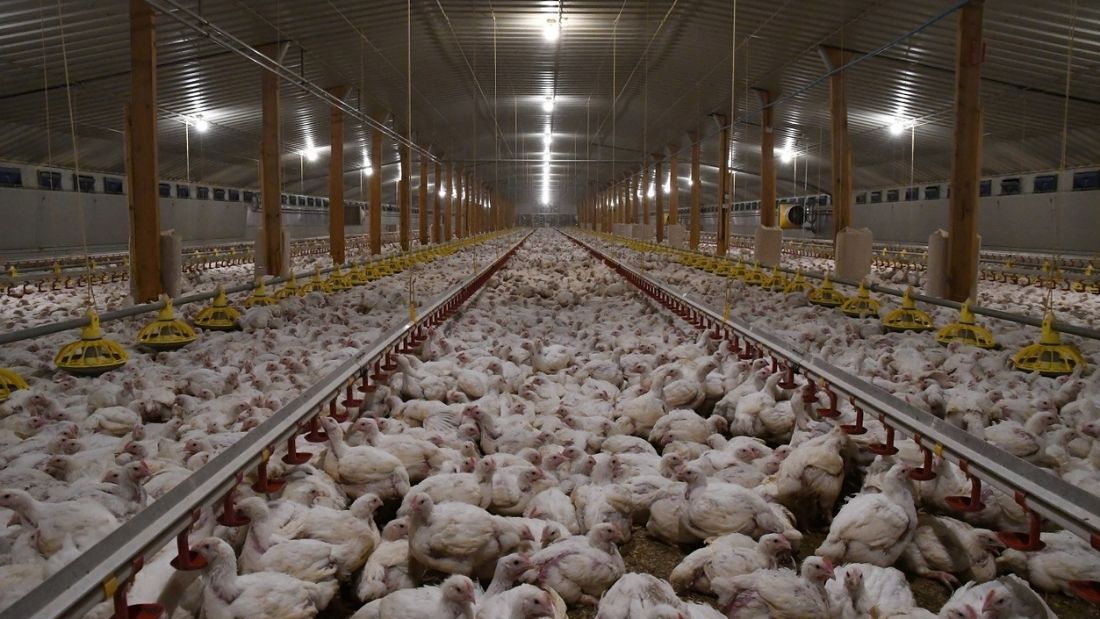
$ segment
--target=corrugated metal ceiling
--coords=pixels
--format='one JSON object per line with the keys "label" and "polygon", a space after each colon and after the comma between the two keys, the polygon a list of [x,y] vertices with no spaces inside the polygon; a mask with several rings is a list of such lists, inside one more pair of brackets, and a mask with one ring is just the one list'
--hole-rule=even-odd
{"label": "corrugated metal ceiling", "polygon": [[[591,187],[639,167],[645,153],[656,153],[694,130],[704,133],[704,163],[717,163],[716,126],[707,115],[730,112],[731,0],[586,0],[540,1],[436,0],[405,2],[338,0],[305,3],[282,0],[176,1],[252,45],[290,41],[285,64],[320,86],[352,86],[348,101],[373,117],[407,128],[408,52],[411,32],[412,130],[417,142],[477,173],[524,208],[532,208],[540,190],[541,134],[548,125],[553,128],[553,199],[566,210]],[[0,10],[0,159],[72,165],[64,51],[83,168],[122,172],[121,114],[129,89],[128,6],[121,0],[8,0]],[[1100,140],[1100,4],[1070,0],[988,0],[985,9],[986,62],[983,68],[985,131],[983,166],[988,175],[1059,167],[1063,113],[1068,112],[1066,159],[1070,167],[1097,163]],[[759,131],[748,87],[769,87],[786,99],[776,112],[778,143],[803,155],[779,169],[788,189],[797,167],[798,183],[814,190],[829,179],[827,83],[806,89],[826,71],[816,51],[823,42],[866,53],[919,27],[954,4],[941,0],[842,0],[737,1],[737,125],[735,129],[739,197],[755,197]],[[955,15],[949,15],[849,71],[849,102],[857,187],[874,187],[944,179],[950,172]],[[161,175],[229,185],[255,186],[260,134],[259,69],[161,14],[158,23]],[[326,105],[291,84],[283,87],[284,182],[293,190],[324,192],[329,119]],[[348,122],[344,149],[350,184],[354,185],[370,130]],[[186,136],[181,117],[201,113],[214,125],[206,134]],[[559,42],[548,43],[541,27],[560,10],[564,20]],[[895,138],[887,129],[895,117],[918,121],[914,133]],[[295,153],[310,145],[324,149],[318,162],[303,162]],[[550,93],[557,99],[550,118],[540,107]],[[1067,65],[1072,68],[1068,106],[1065,97]],[[714,170],[705,166],[704,183],[713,185]],[[1067,57],[1073,24],[1073,63]],[[687,176],[686,150],[679,175]]]}

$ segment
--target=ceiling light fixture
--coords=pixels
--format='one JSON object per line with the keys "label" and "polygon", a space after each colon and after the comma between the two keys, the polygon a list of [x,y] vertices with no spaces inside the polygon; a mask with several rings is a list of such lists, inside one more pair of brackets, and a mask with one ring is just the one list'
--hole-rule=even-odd
{"label": "ceiling light fixture", "polygon": [[548,18],[544,26],[543,31],[544,38],[550,43],[557,41],[560,35],[560,24],[556,18]]}
{"label": "ceiling light fixture", "polygon": [[889,126],[890,135],[899,136],[909,129],[914,126],[912,122],[904,120],[900,117],[894,119]]}
{"label": "ceiling light fixture", "polygon": [[544,111],[548,113],[553,111],[555,103],[554,96],[547,96],[544,101],[542,105]]}
{"label": "ceiling light fixture", "polygon": [[202,133],[206,132],[209,128],[209,122],[203,118],[203,115],[199,114],[195,115],[191,123],[197,132]]}
{"label": "ceiling light fixture", "polygon": [[779,157],[782,163],[787,164],[791,163],[794,159],[796,155],[791,149],[787,148],[780,148],[778,152]]}
{"label": "ceiling light fixture", "polygon": [[316,148],[312,147],[308,147],[300,151],[300,155],[304,157],[308,161],[313,162],[317,160],[319,156]]}

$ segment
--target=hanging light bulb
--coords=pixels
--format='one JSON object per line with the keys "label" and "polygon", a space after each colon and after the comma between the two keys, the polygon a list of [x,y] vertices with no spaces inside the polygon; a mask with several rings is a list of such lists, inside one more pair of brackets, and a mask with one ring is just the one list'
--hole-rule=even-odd
{"label": "hanging light bulb", "polygon": [[543,141],[544,143],[547,147],[547,149],[552,142],[552,136],[548,131],[543,137]]}
{"label": "hanging light bulb", "polygon": [[202,133],[206,132],[209,128],[209,122],[200,114],[196,114],[191,124],[197,132]]}
{"label": "hanging light bulb", "polygon": [[543,31],[544,38],[549,42],[553,42],[557,41],[560,35],[560,25],[557,19],[553,18],[549,18],[544,26]]}
{"label": "hanging light bulb", "polygon": [[894,119],[889,126],[890,135],[899,136],[912,126],[910,122],[906,121],[899,117]]}
{"label": "hanging light bulb", "polygon": [[794,153],[791,149],[787,148],[783,148],[778,151],[779,157],[782,163],[787,164],[791,163],[795,157]]}
{"label": "hanging light bulb", "polygon": [[648,186],[647,196],[650,198],[654,198],[655,196],[655,186],[652,182]]}
{"label": "hanging light bulb", "polygon": [[300,151],[300,155],[308,161],[313,162],[317,160],[319,155],[316,148],[312,147],[308,147]]}
{"label": "hanging light bulb", "polygon": [[542,106],[544,111],[549,113],[553,111],[555,103],[553,96],[547,96],[544,101]]}

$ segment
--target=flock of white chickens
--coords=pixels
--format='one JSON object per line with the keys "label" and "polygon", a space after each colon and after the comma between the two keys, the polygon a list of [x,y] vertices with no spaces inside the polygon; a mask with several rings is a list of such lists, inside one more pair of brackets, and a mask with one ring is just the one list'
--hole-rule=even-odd
{"label": "flock of white chickens", "polygon": [[[952,619],[1053,617],[1041,594],[1068,592],[1070,580],[1100,580],[1100,555],[1070,533],[1044,532],[1045,550],[1028,554],[1003,548],[994,531],[1026,529],[1026,515],[1011,499],[986,487],[985,510],[962,515],[949,510],[945,497],[969,492],[969,481],[954,465],[937,457],[935,480],[914,483],[908,473],[921,459],[915,443],[898,436],[899,455],[877,459],[860,445],[883,440],[883,426],[868,420],[868,434],[852,437],[816,416],[825,394],[784,388],[766,360],[744,360],[655,305],[567,238],[540,230],[472,301],[430,337],[418,354],[398,357],[398,370],[344,423],[324,417],[325,446],[299,439],[298,449],[316,455],[303,466],[270,459],[270,472],[289,481],[276,496],[256,495],[241,483],[237,510],[252,520],[247,526],[223,528],[206,509],[190,540],[209,565],[198,573],[173,570],[174,546],[148,559],[130,594],[131,602],[161,602],[169,617],[286,618],[347,615],[360,618],[515,619],[573,616],[588,607],[605,619],[757,617],[946,617]],[[32,387],[0,406],[0,519],[10,523],[0,534],[0,610],[157,497],[404,316],[406,283],[403,275],[328,297],[317,294],[246,312],[242,333],[205,335],[186,350],[141,358],[99,379],[77,379],[52,371],[51,358],[62,336],[0,350],[0,363],[33,378]],[[734,285],[734,314],[780,335],[1100,495],[1100,373],[1055,380],[1013,373],[1005,368],[1006,352],[940,348],[929,335],[883,334],[875,321],[857,321],[806,305],[805,299]],[[721,308],[726,291],[723,279],[607,244],[602,249]],[[455,254],[417,275],[419,299],[426,300],[470,274],[470,252],[482,252],[481,265],[517,236]],[[640,535],[686,551],[666,581],[635,565],[629,573],[619,547]],[[955,591],[937,615],[918,606],[908,580],[919,575],[937,579]],[[138,319],[106,325],[113,332],[137,332]],[[814,531],[829,531],[817,548],[803,541]],[[1032,338],[1000,328],[1002,343]],[[1096,364],[1099,350],[1082,350]],[[91,616],[110,616],[103,604]]]}

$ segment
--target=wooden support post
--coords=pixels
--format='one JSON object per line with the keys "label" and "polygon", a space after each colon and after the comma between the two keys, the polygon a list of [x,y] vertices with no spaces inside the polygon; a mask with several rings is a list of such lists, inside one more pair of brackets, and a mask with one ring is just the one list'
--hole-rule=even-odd
{"label": "wooden support post", "polygon": [[761,125],[761,188],[760,221],[761,226],[772,227],[777,226],[776,199],[776,172],[774,154],[774,111],[771,105],[772,95],[770,91],[763,89],[755,89],[762,108]]}
{"label": "wooden support post", "polygon": [[701,187],[700,169],[701,147],[701,137],[696,131],[689,134],[692,143],[691,152],[691,193],[690,216],[689,246],[692,251],[698,251],[701,233]]}
{"label": "wooden support post", "polygon": [[444,203],[443,224],[443,238],[444,242],[449,242],[452,238],[452,216],[456,190],[455,184],[454,167],[453,163],[447,163],[447,184],[448,188],[446,198]]}
{"label": "wooden support post", "polygon": [[[344,186],[343,165],[344,137],[343,112],[339,107],[333,106],[330,111],[330,151],[328,180],[329,190],[329,227],[330,255],[334,264],[343,264],[346,260],[346,251],[344,209]],[[346,87],[338,89],[341,94],[346,91]]]}
{"label": "wooden support post", "polygon": [[370,250],[372,255],[380,255],[382,251],[382,184],[383,134],[377,127],[372,130],[371,149],[371,155],[373,174],[370,178],[369,231]]}
{"label": "wooden support post", "polygon": [[981,167],[982,119],[981,104],[981,65],[984,59],[984,48],[982,27],[984,0],[970,0],[959,12],[956,45],[955,108],[954,148],[949,216],[947,292],[949,299],[961,302],[974,296],[973,286],[977,265],[979,188]]}
{"label": "wooden support post", "polygon": [[[830,88],[829,93],[831,128],[832,203],[833,223],[832,234],[834,241],[839,232],[851,224],[852,192],[852,155],[849,131],[846,91],[846,71],[838,71],[830,77]],[[828,70],[835,71],[846,64],[853,54],[840,48],[821,46],[819,52]]]}
{"label": "wooden support post", "polygon": [[[264,267],[268,275],[279,276],[289,269],[283,251],[282,196],[281,173],[280,100],[280,83],[278,75],[264,70],[261,77],[262,97],[262,137],[260,170],[262,211],[263,215],[262,224],[264,244]],[[280,45],[272,44],[261,50],[268,56],[277,59],[280,55]]]}
{"label": "wooden support post", "polygon": [[668,223],[670,225],[678,224],[679,220],[679,195],[678,172],[678,156],[679,144],[669,144],[669,186],[670,184]]}
{"label": "wooden support post", "polygon": [[648,226],[650,222],[649,193],[650,186],[649,181],[649,171],[648,162],[643,162],[642,175],[642,179],[640,185],[642,196],[642,221],[643,225]]}
{"label": "wooden support post", "polygon": [[131,272],[134,301],[138,303],[156,301],[164,289],[160,253],[159,180],[157,137],[156,39],[154,13],[150,5],[143,0],[130,0],[131,93],[130,102],[125,111],[126,121],[126,156],[127,166]]}
{"label": "wooden support post", "polygon": [[614,185],[604,192],[604,232],[608,234],[612,231],[612,221],[614,217],[614,213],[612,213],[612,196],[614,196]]}
{"label": "wooden support post", "polygon": [[655,198],[655,211],[656,241],[659,245],[664,240],[665,220],[663,209],[663,189],[662,159],[657,155],[653,155],[655,168],[653,182]]}
{"label": "wooden support post", "polygon": [[730,184],[729,179],[729,154],[730,150],[729,139],[730,134],[728,117],[724,115],[717,115],[716,119],[720,126],[719,137],[719,179],[717,191],[716,212],[716,240],[715,255],[722,257],[728,253],[729,232],[729,205],[732,200],[732,196],[728,197]]}
{"label": "wooden support post", "polygon": [[418,206],[418,245],[424,246],[430,243],[428,228],[428,202],[429,198],[428,194],[429,186],[428,182],[429,168],[429,158],[423,153],[419,153],[420,163]]}
{"label": "wooden support post", "polygon": [[441,162],[437,160],[434,167],[435,177],[435,189],[433,197],[432,222],[432,242],[437,244],[441,242],[442,236],[441,197],[440,195],[446,186],[442,173],[442,166]]}
{"label": "wooden support post", "polygon": [[399,146],[400,160],[400,171],[401,177],[398,184],[399,214],[399,240],[401,251],[409,251],[411,244],[411,155],[411,150],[407,143],[403,143]]}
{"label": "wooden support post", "polygon": [[637,194],[637,190],[640,185],[638,175],[632,174],[628,181],[628,187],[630,210],[630,221],[631,225],[640,223],[639,213],[640,207],[640,201]]}

